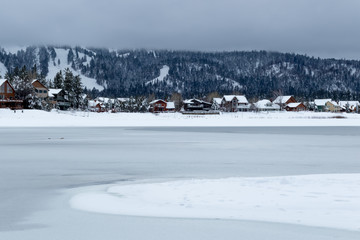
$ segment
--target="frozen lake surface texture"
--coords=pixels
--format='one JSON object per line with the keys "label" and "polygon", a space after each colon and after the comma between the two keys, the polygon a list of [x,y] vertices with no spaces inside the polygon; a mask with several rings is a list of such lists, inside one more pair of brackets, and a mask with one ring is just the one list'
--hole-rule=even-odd
{"label": "frozen lake surface texture", "polygon": [[360,127],[177,127],[148,127],[34,128],[0,128],[0,240],[24,240],[57,239],[61,240],[130,239],[158,240],[179,239],[257,239],[298,239],[325,240],[334,239],[355,240],[360,238]]}

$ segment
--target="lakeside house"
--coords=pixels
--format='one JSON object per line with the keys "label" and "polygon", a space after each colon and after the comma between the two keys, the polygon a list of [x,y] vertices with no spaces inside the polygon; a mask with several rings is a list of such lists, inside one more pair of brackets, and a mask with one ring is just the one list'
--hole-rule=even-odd
{"label": "lakeside house", "polygon": [[314,102],[315,111],[321,112],[325,112],[328,111],[326,103],[332,101],[332,99],[315,99]]}
{"label": "lakeside house", "polygon": [[71,105],[69,101],[68,102],[68,97],[63,89],[53,89],[49,88],[48,91],[48,97],[49,103],[53,105],[56,108],[61,110],[65,110],[69,109]]}
{"label": "lakeside house", "polygon": [[97,100],[89,100],[88,103],[88,110],[92,112],[105,112],[106,110],[105,104],[101,102],[100,102]]}
{"label": "lakeside house", "polygon": [[244,95],[224,95],[223,99],[222,97],[221,108],[222,110],[228,112],[248,111],[250,110],[250,105],[247,99]]}
{"label": "lakeside house", "polygon": [[0,108],[20,109],[24,108],[23,107],[23,101],[21,100],[16,99],[16,94],[14,89],[8,80],[2,79],[0,79]]}
{"label": "lakeside house", "polygon": [[290,103],[285,106],[285,110],[288,111],[294,111],[298,112],[299,111],[306,111],[307,109],[307,108],[303,103],[299,102],[297,103]]}
{"label": "lakeside house", "polygon": [[277,96],[275,100],[272,102],[279,105],[281,109],[284,109],[286,106],[287,105],[291,103],[295,103],[297,102],[294,96],[290,95],[286,96]]}
{"label": "lakeside house", "polygon": [[175,111],[175,106],[174,102],[166,102],[165,100],[159,99],[157,99],[152,101],[148,104],[150,105],[149,111],[155,113]]}
{"label": "lakeside house", "polygon": [[340,111],[349,112],[357,112],[359,111],[360,103],[359,101],[339,101],[339,104],[342,110]]}
{"label": "lakeside house", "polygon": [[207,102],[202,100],[196,99],[188,99],[183,101],[183,107],[184,111],[210,111],[212,106],[212,103]]}
{"label": "lakeside house", "polygon": [[280,110],[280,106],[278,104],[274,103],[269,100],[265,99],[261,100],[260,100],[253,104],[253,109],[256,111],[278,111]]}
{"label": "lakeside house", "polygon": [[48,88],[38,80],[33,80],[32,83],[33,88],[34,86],[35,96],[43,100],[47,98],[48,96]]}

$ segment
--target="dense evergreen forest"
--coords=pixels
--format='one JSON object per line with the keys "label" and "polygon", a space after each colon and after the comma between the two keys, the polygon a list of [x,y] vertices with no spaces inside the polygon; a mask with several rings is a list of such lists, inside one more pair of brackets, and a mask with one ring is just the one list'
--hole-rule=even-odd
{"label": "dense evergreen forest", "polygon": [[121,97],[154,95],[159,98],[163,98],[175,92],[180,92],[184,98],[201,97],[213,92],[221,94],[237,93],[244,94],[249,98],[271,98],[276,91],[288,95],[294,95],[301,100],[330,97],[335,100],[344,99],[349,100],[360,99],[360,61],[349,60],[323,59],[296,54],[260,51],[242,52],[201,52],[158,50],[114,50],[94,48],[47,46],[32,46],[15,51],[0,47],[0,63],[11,73],[16,67],[20,68],[24,66],[31,70],[36,64],[40,77],[53,81],[49,76],[50,67],[59,66],[65,66],[79,73],[83,76],[95,79],[98,84],[104,87],[105,90],[85,89],[94,96]]}

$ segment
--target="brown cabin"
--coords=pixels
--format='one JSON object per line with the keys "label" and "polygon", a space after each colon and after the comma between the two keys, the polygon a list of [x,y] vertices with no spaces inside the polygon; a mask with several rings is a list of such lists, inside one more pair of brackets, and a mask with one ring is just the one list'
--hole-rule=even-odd
{"label": "brown cabin", "polygon": [[48,97],[48,91],[47,87],[42,84],[39,80],[36,80],[32,81],[32,84],[35,90],[35,93],[38,98],[44,99]]}
{"label": "brown cabin", "polygon": [[152,112],[162,112],[166,111],[166,101],[159,99],[152,101],[149,103],[150,107],[149,111]]}
{"label": "brown cabin", "polygon": [[307,107],[302,103],[290,103],[286,105],[285,110],[288,111],[306,111],[307,109]]}
{"label": "brown cabin", "polygon": [[1,79],[0,80],[0,108],[20,109],[24,108],[23,107],[23,101],[21,100],[17,100],[15,97],[15,91],[14,89],[8,81],[9,80]]}

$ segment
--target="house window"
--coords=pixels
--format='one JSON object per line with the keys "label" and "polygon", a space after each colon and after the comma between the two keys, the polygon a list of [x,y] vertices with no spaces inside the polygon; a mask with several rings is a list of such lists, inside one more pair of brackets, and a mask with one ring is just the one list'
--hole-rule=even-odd
{"label": "house window", "polygon": [[47,90],[43,90],[43,93],[47,93]]}
{"label": "house window", "polygon": [[42,93],[44,91],[40,90],[39,89],[39,93]]}
{"label": "house window", "polygon": [[5,84],[4,84],[0,86],[0,93],[5,93],[5,87],[4,89]]}

